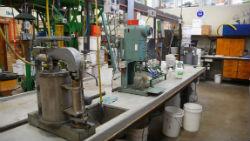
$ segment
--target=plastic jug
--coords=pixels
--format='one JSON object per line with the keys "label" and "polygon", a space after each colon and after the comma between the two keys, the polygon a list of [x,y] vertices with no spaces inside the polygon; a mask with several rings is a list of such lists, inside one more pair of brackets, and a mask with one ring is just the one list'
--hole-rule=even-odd
{"label": "plastic jug", "polygon": [[184,73],[184,66],[183,61],[177,61],[176,63],[175,74],[176,78],[181,79],[183,77]]}

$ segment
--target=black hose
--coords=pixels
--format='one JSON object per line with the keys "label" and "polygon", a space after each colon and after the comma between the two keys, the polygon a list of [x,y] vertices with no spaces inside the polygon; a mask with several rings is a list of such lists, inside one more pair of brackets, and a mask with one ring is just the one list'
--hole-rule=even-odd
{"label": "black hose", "polygon": [[98,86],[98,81],[96,76],[87,72],[85,73],[93,77],[94,78],[96,82],[96,86]]}

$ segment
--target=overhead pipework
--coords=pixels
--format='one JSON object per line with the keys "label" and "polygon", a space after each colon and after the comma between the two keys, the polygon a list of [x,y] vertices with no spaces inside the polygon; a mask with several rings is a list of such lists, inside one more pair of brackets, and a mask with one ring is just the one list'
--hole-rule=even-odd
{"label": "overhead pipework", "polygon": [[128,20],[134,20],[134,7],[135,1],[133,0],[129,0],[128,3]]}

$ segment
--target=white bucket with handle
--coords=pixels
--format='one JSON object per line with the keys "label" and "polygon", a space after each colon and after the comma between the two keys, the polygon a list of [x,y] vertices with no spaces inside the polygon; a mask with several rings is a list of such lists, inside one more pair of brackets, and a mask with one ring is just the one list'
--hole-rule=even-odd
{"label": "white bucket with handle", "polygon": [[222,80],[222,75],[220,74],[215,74],[214,79],[215,83],[217,84],[221,84]]}
{"label": "white bucket with handle", "polygon": [[182,109],[175,106],[168,106],[164,108],[166,109],[165,110],[163,120],[163,134],[169,137],[178,137],[178,136],[180,132],[180,130],[182,126],[182,119],[184,115],[184,111]]}
{"label": "white bucket with handle", "polygon": [[147,140],[148,134],[148,126],[145,127],[140,129],[130,129],[127,134],[128,138],[128,141],[147,141],[148,139]]}
{"label": "white bucket with handle", "polygon": [[183,126],[186,131],[193,132],[197,132],[199,130],[200,124],[201,119],[202,107],[200,104],[194,103],[187,103],[185,104],[184,105],[184,109],[185,113],[184,118]]}

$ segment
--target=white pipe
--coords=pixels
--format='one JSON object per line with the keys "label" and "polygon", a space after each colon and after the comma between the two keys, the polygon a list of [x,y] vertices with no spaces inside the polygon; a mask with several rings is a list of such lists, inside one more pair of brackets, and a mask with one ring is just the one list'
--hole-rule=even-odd
{"label": "white pipe", "polygon": [[128,20],[133,20],[134,18],[134,2],[136,1],[132,0],[128,0],[128,11],[127,9],[128,16]]}

